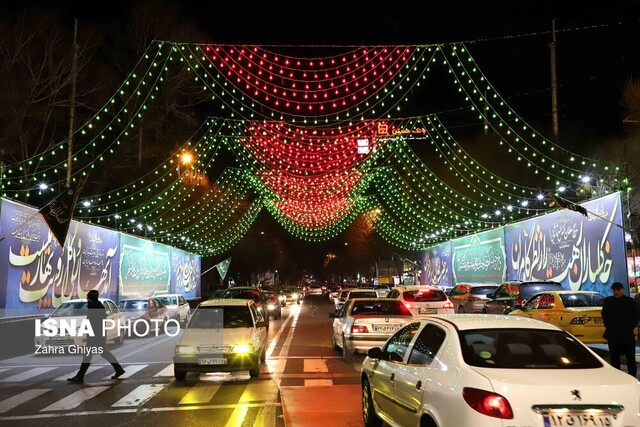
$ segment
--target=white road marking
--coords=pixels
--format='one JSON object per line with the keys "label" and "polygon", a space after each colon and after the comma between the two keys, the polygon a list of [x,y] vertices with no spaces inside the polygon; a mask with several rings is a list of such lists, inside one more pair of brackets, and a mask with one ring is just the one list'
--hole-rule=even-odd
{"label": "white road marking", "polygon": [[262,407],[259,411],[254,423],[254,427],[275,427],[276,421],[276,408],[273,406],[265,406],[267,407]]}
{"label": "white road marking", "polygon": [[58,401],[41,410],[40,412],[53,411],[64,411],[75,408],[84,402],[94,397],[108,389],[108,386],[103,386],[99,387],[85,387]]}
{"label": "white road marking", "polygon": [[126,407],[141,406],[165,388],[166,384],[144,384],[139,386],[111,406],[114,407]]}
{"label": "white road marking", "polygon": [[219,384],[209,385],[211,384],[204,384],[198,383],[180,400],[179,405],[190,405],[197,404],[208,403],[216,392],[219,390],[220,386]]}
{"label": "white road marking", "polygon": [[1,379],[0,382],[6,383],[7,382],[21,382],[50,371],[56,369],[55,367],[40,367],[38,368],[34,368],[22,373],[18,374],[5,378]]}
{"label": "white road marking", "polygon": [[52,389],[30,389],[4,400],[0,402],[0,413],[6,412],[14,408],[19,405],[27,402],[51,390]]}
{"label": "white road marking", "polygon": [[171,363],[162,370],[153,376],[156,377],[170,377],[174,376],[174,365],[175,364]]}
{"label": "white road marking", "polygon": [[279,387],[275,381],[260,381],[256,382],[251,382],[248,384],[238,402],[241,403],[270,402],[276,402],[278,398]]}
{"label": "white road marking", "polygon": [[329,372],[327,365],[326,360],[322,359],[304,359],[303,363],[304,367],[303,372]]}
{"label": "white road marking", "polygon": [[330,379],[305,379],[304,382],[304,387],[317,386],[333,386],[333,381]]}
{"label": "white road marking", "polygon": [[[120,379],[125,379],[130,377],[141,370],[148,366],[148,364],[141,364],[137,365],[128,365],[124,367],[125,371],[123,375],[118,378]],[[110,379],[111,377],[114,373],[112,372],[107,376],[102,379]]]}

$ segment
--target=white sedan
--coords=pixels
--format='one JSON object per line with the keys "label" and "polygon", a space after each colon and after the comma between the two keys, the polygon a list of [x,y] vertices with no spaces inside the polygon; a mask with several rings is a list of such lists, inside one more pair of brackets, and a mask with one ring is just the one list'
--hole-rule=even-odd
{"label": "white sedan", "polygon": [[630,427],[640,425],[640,384],[637,379],[611,366],[573,336],[551,324],[531,319],[497,315],[467,314],[436,315],[421,321],[408,324],[391,337],[384,346],[371,349],[363,364],[361,379],[364,422],[366,426],[380,426],[383,421],[392,426],[468,427],[475,426],[489,427],[522,426],[533,427],[590,426]]}

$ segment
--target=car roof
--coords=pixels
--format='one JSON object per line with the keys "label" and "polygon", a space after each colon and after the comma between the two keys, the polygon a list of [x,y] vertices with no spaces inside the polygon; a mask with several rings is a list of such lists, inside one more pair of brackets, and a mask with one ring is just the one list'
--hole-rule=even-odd
{"label": "car roof", "polygon": [[[87,301],[86,297],[85,299],[80,298],[78,299],[73,299],[62,302],[62,304],[67,303],[86,302],[88,302]],[[109,301],[113,302],[113,300],[109,298],[98,298],[98,299],[100,302]]]}
{"label": "car roof", "polygon": [[405,286],[397,286],[396,288],[399,290],[407,291],[411,291],[425,289],[434,290],[438,290],[442,291],[442,289],[437,286],[429,285],[407,285]]}
{"label": "car roof", "polygon": [[562,330],[551,323],[545,322],[530,318],[516,316],[485,314],[464,314],[429,315],[429,319],[434,319],[453,324],[457,329],[462,330],[488,329],[499,328],[524,328],[556,330]]}
{"label": "car roof", "polygon": [[540,291],[533,296],[545,293],[548,294],[548,293],[555,294],[596,294],[604,296],[598,292],[594,291],[578,290],[569,290],[565,289],[561,290],[554,290]]}
{"label": "car roof", "polygon": [[247,306],[253,302],[253,300],[247,299],[237,299],[217,299],[207,300],[200,303],[198,307],[225,306]]}

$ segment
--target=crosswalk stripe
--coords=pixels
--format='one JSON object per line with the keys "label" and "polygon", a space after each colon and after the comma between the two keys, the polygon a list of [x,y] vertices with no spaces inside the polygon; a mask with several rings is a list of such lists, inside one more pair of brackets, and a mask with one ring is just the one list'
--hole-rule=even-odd
{"label": "crosswalk stripe", "polygon": [[100,387],[85,387],[58,401],[41,410],[40,412],[51,411],[62,411],[75,408],[82,404],[84,402],[94,397],[108,389],[108,386],[102,386]]}
{"label": "crosswalk stripe", "polygon": [[21,382],[42,374],[50,371],[57,368],[53,367],[42,367],[38,368],[34,368],[22,373],[18,374],[5,378],[1,379],[0,382],[6,383],[7,382]]}
{"label": "crosswalk stripe", "polygon": [[239,403],[254,402],[276,402],[278,398],[278,390],[279,392],[278,384],[274,381],[269,380],[265,381],[252,382],[248,384],[239,400]]}
{"label": "crosswalk stripe", "polygon": [[256,418],[253,425],[255,427],[275,427],[276,423],[276,407],[272,406],[261,407]]}
{"label": "crosswalk stripe", "polygon": [[154,377],[172,377],[174,374],[174,365],[175,364],[171,363],[161,371],[154,375]]}
{"label": "crosswalk stripe", "polygon": [[0,373],[10,370],[7,368],[0,368]]}
{"label": "crosswalk stripe", "polygon": [[[125,368],[125,372],[122,376],[118,377],[121,379],[125,379],[128,378],[146,367],[150,365],[146,364],[141,364],[139,365],[130,365],[123,367]],[[113,374],[111,374],[107,376],[102,379],[110,379]]]}
{"label": "crosswalk stripe", "polygon": [[329,372],[327,365],[326,360],[322,359],[304,359],[303,365],[304,367],[303,372]]}
{"label": "crosswalk stripe", "polygon": [[235,427],[243,425],[243,422],[249,410],[249,407],[242,405],[242,406],[235,408],[232,413],[224,427]]}
{"label": "crosswalk stripe", "polygon": [[0,413],[4,413],[11,409],[15,408],[17,406],[35,398],[51,390],[52,389],[30,389],[4,400],[0,402]]}
{"label": "crosswalk stripe", "polygon": [[192,387],[190,391],[183,397],[179,403],[180,405],[191,404],[195,404],[208,403],[216,392],[220,389],[220,384],[210,385],[199,383],[196,386]]}
{"label": "crosswalk stripe", "polygon": [[332,386],[334,382],[330,379],[305,379],[304,382],[304,387],[321,386]]}
{"label": "crosswalk stripe", "polygon": [[162,390],[165,386],[162,384],[144,384],[139,386],[111,406],[114,407],[122,407],[141,406]]}

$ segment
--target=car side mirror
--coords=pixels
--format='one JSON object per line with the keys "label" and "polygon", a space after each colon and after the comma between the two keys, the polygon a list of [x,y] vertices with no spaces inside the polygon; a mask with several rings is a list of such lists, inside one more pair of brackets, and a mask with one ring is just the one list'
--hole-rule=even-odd
{"label": "car side mirror", "polygon": [[266,327],[264,328],[268,327],[268,321],[260,321],[256,323],[256,327],[259,328]]}
{"label": "car side mirror", "polygon": [[372,359],[378,359],[378,360],[383,358],[383,352],[381,348],[379,347],[372,347],[374,348],[370,348],[367,352],[367,356]]}

